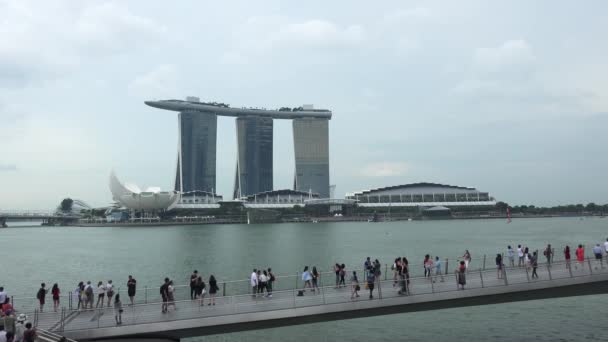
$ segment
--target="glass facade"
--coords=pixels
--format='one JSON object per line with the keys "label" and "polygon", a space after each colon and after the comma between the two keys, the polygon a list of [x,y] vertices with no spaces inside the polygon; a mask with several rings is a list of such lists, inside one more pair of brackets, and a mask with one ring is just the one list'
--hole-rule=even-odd
{"label": "glass facade", "polygon": [[236,119],[237,137],[237,163],[233,198],[238,198],[273,190],[273,119],[260,117],[244,117]]}
{"label": "glass facade", "polygon": [[329,156],[328,119],[306,118],[293,119],[293,128],[295,159],[296,172],[294,180],[294,190],[306,192],[312,191],[319,194],[320,198],[328,198],[330,185],[329,174]]}
{"label": "glass facade", "polygon": [[182,192],[201,191],[215,193],[216,185],[216,160],[217,116],[214,114],[210,114],[198,112],[181,112],[178,117],[179,137],[178,167],[177,168],[175,189]]}

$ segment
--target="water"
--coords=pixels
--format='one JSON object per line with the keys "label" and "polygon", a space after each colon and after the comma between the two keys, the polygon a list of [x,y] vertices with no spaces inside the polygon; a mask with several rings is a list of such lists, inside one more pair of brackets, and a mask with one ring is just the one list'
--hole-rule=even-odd
{"label": "water", "polygon": [[[551,219],[517,219],[507,225],[504,220],[470,220],[361,223],[226,225],[208,226],[96,228],[62,227],[17,228],[0,230],[2,282],[11,295],[34,296],[41,282],[51,283],[58,282],[65,291],[73,289],[79,280],[113,280],[116,285],[124,288],[128,274],[134,274],[140,290],[144,285],[157,287],[166,275],[179,283],[186,283],[191,271],[197,268],[206,278],[211,272],[221,280],[246,279],[253,268],[270,267],[278,274],[295,274],[301,272],[304,265],[316,266],[326,271],[336,262],[345,263],[348,268],[360,268],[367,255],[389,265],[396,256],[407,256],[414,271],[422,273],[422,258],[426,253],[453,260],[469,248],[473,257],[473,267],[480,267],[485,253],[489,256],[488,265],[492,264],[494,254],[504,252],[508,243],[514,246],[520,243],[541,251],[547,243],[552,243],[558,253],[564,245],[582,243],[588,246],[606,240],[608,219],[555,218]],[[518,337],[547,341],[560,340],[608,340],[608,333],[602,325],[607,296],[601,295],[392,315],[237,333],[204,338],[213,341],[259,340],[278,341],[333,341],[338,339],[358,341],[379,340],[385,341],[472,340],[509,340]]]}

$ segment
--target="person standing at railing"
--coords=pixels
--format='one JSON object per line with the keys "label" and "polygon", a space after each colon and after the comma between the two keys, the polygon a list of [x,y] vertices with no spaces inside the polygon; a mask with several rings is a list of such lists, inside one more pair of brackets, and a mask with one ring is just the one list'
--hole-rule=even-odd
{"label": "person standing at railing", "polygon": [[43,308],[45,303],[45,298],[47,293],[47,289],[45,287],[45,283],[41,283],[41,287],[38,291],[37,294],[37,298],[39,302],[40,308],[40,312],[43,312]]}
{"label": "person standing at railing", "polygon": [[[219,289],[215,276],[211,274],[208,282],[209,286],[209,304],[207,305],[215,305],[215,300],[216,294]],[[266,273],[266,271],[263,272]]]}
{"label": "person standing at railing", "polygon": [[425,279],[427,277],[431,277],[432,263],[432,259],[431,259],[429,254],[426,254],[423,261],[424,275]]}
{"label": "person standing at railing", "polygon": [[269,278],[267,284],[267,293],[269,298],[272,298],[272,292],[274,283],[276,280],[276,279],[273,272],[272,272],[271,268],[268,268],[268,276]]}
{"label": "person standing at railing", "polygon": [[463,291],[466,284],[466,269],[465,261],[460,261],[460,265],[456,271],[457,277],[457,284],[459,289],[463,289]]}
{"label": "person standing at railing", "polygon": [[571,258],[570,247],[567,245],[566,245],[563,252],[567,268],[569,269],[571,266],[571,262],[570,264]]}
{"label": "person standing at railing", "polygon": [[105,298],[105,293],[106,289],[102,281],[99,281],[97,285],[98,292],[98,296],[96,304],[96,308],[98,308],[100,303],[101,303],[101,308],[105,307],[104,306]]}
{"label": "person standing at railing", "polygon": [[595,268],[597,271],[598,267],[598,263],[599,264],[601,268],[602,258],[602,248],[601,248],[599,243],[597,243],[596,246],[594,246],[592,250],[595,256],[595,262],[596,264]]}
{"label": "person standing at railing", "polygon": [[524,255],[523,250],[521,246],[522,245],[518,245],[517,251],[518,255],[518,267],[520,267],[524,266]]}
{"label": "person standing at railing", "polygon": [[167,290],[168,297],[168,301],[167,310],[169,306],[173,306],[173,310],[177,310],[175,302],[174,293],[175,289],[173,285],[173,281],[171,280],[170,279]]}
{"label": "person standing at railing", "polygon": [[319,292],[319,290],[318,281],[320,276],[318,271],[317,270],[316,266],[313,266],[312,275],[312,282],[313,290]]}
{"label": "person standing at railing", "polygon": [[136,294],[136,280],[131,276],[133,275],[129,275],[128,278],[127,284],[128,294],[130,301],[130,305],[133,306],[134,304],[134,298]]}
{"label": "person standing at railing", "polygon": [[533,271],[532,272],[532,278],[538,278],[537,270],[538,264],[538,256],[536,251],[534,251],[532,256],[530,260],[530,263]]}
{"label": "person standing at railing", "polygon": [[84,309],[88,309],[87,308],[88,305],[91,310],[93,305],[94,299],[94,292],[93,287],[91,283],[91,281],[87,281],[87,284],[84,289],[85,297]]}
{"label": "person standing at railing", "polygon": [[258,270],[258,292],[261,296],[265,297],[264,292],[266,290],[267,280],[268,280],[267,273],[264,269],[263,273],[261,270]]}
{"label": "person standing at railing", "polygon": [[340,275],[341,267],[339,263],[336,263],[334,267],[335,275],[335,287],[336,289],[339,287],[340,279]]}
{"label": "person standing at railing", "polygon": [[163,283],[160,287],[160,295],[162,300],[161,311],[163,313],[167,313],[168,309],[168,297],[169,299],[168,292],[168,288],[170,279],[169,278],[165,278]]}
{"label": "person standing at railing", "polygon": [[200,306],[204,306],[204,297],[206,293],[206,285],[204,281],[203,280],[202,276],[197,277],[196,288],[195,294],[196,292],[196,298],[198,298]]}
{"label": "person standing at railing", "polygon": [[372,265],[371,258],[369,257],[367,257],[365,262],[364,263],[364,275],[367,280],[368,273],[370,272]]}
{"label": "person standing at railing", "polygon": [[198,271],[196,270],[194,270],[190,277],[190,284],[189,282],[190,288],[190,292],[191,300],[194,300],[196,296],[196,283],[198,276]]}
{"label": "person standing at railing", "polygon": [[502,278],[503,270],[503,264],[502,255],[499,253],[498,253],[495,260],[497,268],[497,278],[500,279]]}
{"label": "person standing at railing", "polygon": [[304,283],[304,285],[303,290],[305,291],[307,287],[312,289],[310,290],[313,291],[315,290],[313,289],[312,288],[312,276],[309,270],[309,268],[310,267],[306,266],[305,267],[302,274],[302,280]]}
{"label": "person standing at railing", "polygon": [[525,247],[524,250],[524,259],[526,267],[529,270],[531,267],[531,260],[529,252],[529,248],[527,247]]}
{"label": "person standing at railing", "polygon": [[343,286],[346,287],[345,283],[346,267],[344,263],[340,265],[340,280],[338,286],[341,287]]}
{"label": "person standing at railing", "polygon": [[547,265],[550,265],[553,259],[553,250],[551,246],[551,244],[548,244],[543,253],[546,258]]}
{"label": "person standing at railing", "polygon": [[122,303],[120,299],[120,294],[116,294],[114,302],[114,306],[115,316],[116,325],[121,325],[122,323],[122,314],[123,310]]}
{"label": "person standing at railing", "polygon": [[438,276],[441,280],[439,281],[444,282],[444,279],[442,271],[442,264],[440,259],[437,255],[435,258],[434,266],[435,268],[435,280],[432,281],[435,282]]}
{"label": "person standing at railing", "polygon": [[253,269],[253,271],[250,277],[250,285],[252,288],[252,297],[255,298],[257,294],[258,282],[257,273],[257,269]]}
{"label": "person standing at railing", "polygon": [[515,254],[511,246],[509,245],[507,249],[507,254],[511,268],[515,266],[514,262]]}
{"label": "person standing at railing", "polygon": [[114,294],[113,283],[112,285],[112,280],[108,280],[108,281],[105,287],[106,288],[107,304],[108,307],[111,307],[111,300]]}
{"label": "person standing at railing", "polygon": [[351,286],[352,290],[351,295],[351,299],[354,299],[355,297],[359,297],[358,291],[360,290],[360,286],[358,281],[358,277],[357,276],[356,271],[353,271],[352,275],[350,279]]}
{"label": "person standing at railing", "polygon": [[583,268],[583,266],[585,255],[584,249],[582,244],[579,244],[577,249],[576,250],[577,264],[575,265],[575,269],[577,269],[579,265]]}
{"label": "person standing at railing", "polygon": [[54,311],[55,312],[57,312],[57,308],[59,307],[60,301],[60,290],[57,283],[55,283],[52,288],[51,292],[53,301]]}
{"label": "person standing at railing", "polygon": [[471,263],[471,255],[468,249],[467,249],[462,257],[464,260],[465,267],[467,271],[468,272],[470,261]]}
{"label": "person standing at railing", "polygon": [[393,287],[396,287],[398,283],[398,279],[399,275],[397,268],[397,265],[399,261],[400,263],[400,258],[396,258],[394,262],[391,267],[391,271],[393,272]]}

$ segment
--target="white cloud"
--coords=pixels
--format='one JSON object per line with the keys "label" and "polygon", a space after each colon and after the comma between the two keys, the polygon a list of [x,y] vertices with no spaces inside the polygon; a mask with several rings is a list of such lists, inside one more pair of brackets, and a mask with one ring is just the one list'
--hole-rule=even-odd
{"label": "white cloud", "polygon": [[431,17],[432,13],[431,9],[424,7],[416,7],[412,8],[395,10],[385,15],[384,20],[387,24],[396,24],[411,21],[411,20],[427,18]]}
{"label": "white cloud", "polygon": [[379,162],[367,164],[362,170],[361,174],[366,177],[392,177],[405,176],[409,168],[407,164],[403,162]]}
{"label": "white cloud", "polygon": [[270,37],[269,39],[272,44],[297,45],[320,47],[338,47],[346,45],[356,45],[362,42],[365,38],[365,32],[362,26],[356,25],[341,27],[332,22],[321,20],[311,20],[301,23],[289,24],[280,28],[278,32]]}
{"label": "white cloud", "polygon": [[475,67],[479,68],[483,71],[494,72],[504,71],[506,69],[512,70],[514,68],[526,68],[535,62],[536,58],[529,44],[524,40],[508,40],[498,47],[490,48],[477,48],[474,53],[473,60]]}
{"label": "white cloud", "polygon": [[142,75],[138,76],[129,84],[128,89],[130,93],[148,98],[159,98],[169,96],[173,96],[177,93],[178,83],[178,71],[176,65],[166,64],[158,66],[158,67]]}

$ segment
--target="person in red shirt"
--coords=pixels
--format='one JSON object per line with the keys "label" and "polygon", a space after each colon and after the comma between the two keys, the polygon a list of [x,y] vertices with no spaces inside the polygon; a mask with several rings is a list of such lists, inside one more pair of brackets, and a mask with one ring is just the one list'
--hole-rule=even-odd
{"label": "person in red shirt", "polygon": [[59,308],[60,290],[57,283],[55,283],[52,288],[51,292],[54,306],[54,311],[57,312],[58,306]]}
{"label": "person in red shirt", "polygon": [[567,268],[570,268],[570,259],[571,261],[570,247],[567,245],[566,244],[564,251],[564,255],[566,263]]}
{"label": "person in red shirt", "polygon": [[[584,249],[582,245],[579,244],[577,250],[576,249],[576,254],[577,262],[581,267],[582,268],[583,266],[585,255]],[[577,268],[577,266],[574,267]]]}
{"label": "person in red shirt", "polygon": [[[1,306],[1,312],[2,314],[6,314],[9,311],[14,311],[12,304],[10,302],[10,298],[7,297],[5,301]],[[1,314],[0,316],[2,316]]]}

